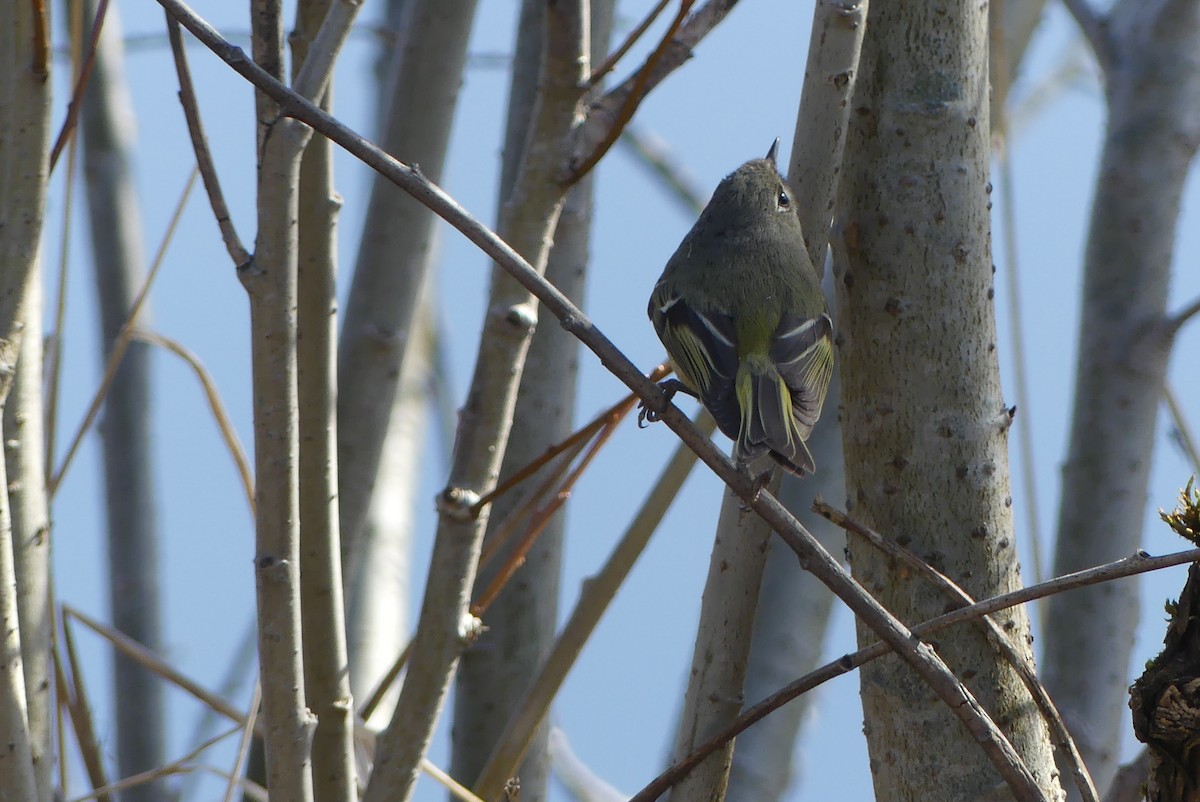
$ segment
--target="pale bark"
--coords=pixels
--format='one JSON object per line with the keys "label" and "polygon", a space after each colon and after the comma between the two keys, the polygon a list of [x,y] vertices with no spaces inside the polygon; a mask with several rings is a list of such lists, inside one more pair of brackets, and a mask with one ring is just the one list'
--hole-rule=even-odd
{"label": "pale bark", "polygon": [[[332,143],[320,136],[306,146],[299,173],[297,353],[300,519],[300,554],[305,695],[308,707],[317,718],[312,745],[313,792],[316,802],[357,802],[357,778],[354,750],[354,707],[349,684],[338,509],[336,450],[336,332],[337,216],[342,202],[334,190]],[[291,37],[294,73],[309,71],[317,61],[308,61],[321,25],[327,14],[346,5],[328,0],[302,0],[297,7],[296,29]],[[332,89],[326,89],[320,105],[328,111],[332,106]],[[306,75],[294,74],[296,85],[301,84]]]}
{"label": "pale bark", "polygon": [[[108,6],[81,112],[82,149],[91,233],[93,268],[99,310],[101,361],[108,362],[146,275],[144,236],[133,171],[135,121],[125,73],[120,17],[116,5]],[[158,532],[151,439],[151,356],[148,344],[129,343],[107,394],[100,428],[103,446],[109,575],[109,600],[113,626],[155,652],[162,653],[161,595],[159,588]],[[167,763],[164,688],[160,680],[124,656],[112,654],[118,774],[125,778]],[[135,802],[161,799],[168,790],[162,779],[130,788],[123,796]],[[90,23],[97,14],[97,0],[86,0],[82,18]],[[143,304],[138,323],[147,324],[148,308]]]}
{"label": "pale bark", "polygon": [[[726,487],[701,603],[700,618],[685,699],[673,752],[673,760],[679,760],[734,719],[743,707],[743,688],[756,608],[771,529],[764,520],[744,505],[734,491]],[[687,775],[672,789],[668,799],[678,802],[703,799],[718,802],[724,799],[735,744],[731,740]],[[778,476],[771,489],[778,487]]]}
{"label": "pale bark", "polygon": [[[565,521],[565,505],[553,516],[526,555],[523,564],[486,613],[487,630],[464,655],[456,686],[451,773],[468,784],[475,783],[530,680],[553,645],[557,620],[561,552]],[[579,353],[578,342],[559,326],[538,326],[527,355],[501,475],[508,475],[527,465],[572,432]],[[543,0],[529,0],[522,5],[509,106],[500,192],[502,206],[512,188],[536,95],[543,23]],[[590,246],[592,185],[590,174],[571,189],[558,222],[546,270],[546,279],[581,307]],[[522,802],[543,802],[549,776],[548,727],[541,726],[518,771]],[[591,64],[601,61],[606,51],[613,9],[611,0],[591,2]],[[517,513],[525,500],[522,491],[540,486],[548,474],[545,469],[493,503],[490,520],[497,525]],[[518,537],[511,545],[498,551],[476,580],[476,591],[486,588],[509,560]],[[497,526],[489,526],[488,538],[494,536]]]}
{"label": "pale bark", "polygon": [[[1019,586],[1008,482],[1006,431],[1012,419],[999,390],[989,233],[988,169],[990,154],[987,80],[986,7],[973,5],[876,4],[869,14],[859,81],[853,103],[839,203],[839,241],[835,253],[847,497],[854,517],[900,541],[981,599]],[[996,790],[1001,778],[943,706],[930,702],[927,685],[898,660],[884,659],[862,670],[861,687],[875,791],[878,799],[978,799]],[[1015,673],[976,631],[961,629],[936,641],[936,648],[1000,725],[1047,798],[1061,797],[1047,732]],[[858,581],[903,620],[916,623],[944,611],[944,597],[860,541],[851,540],[851,558]],[[1019,609],[998,618],[1025,656],[1029,657],[1027,617]],[[876,637],[860,625],[860,643]]]}
{"label": "pale bark", "polygon": [[[698,636],[684,714],[674,753],[678,760],[736,717],[744,702],[756,702],[788,681],[780,675],[816,663],[833,598],[815,577],[799,570],[791,550],[769,546],[770,529],[759,516],[744,514],[741,500],[730,491],[724,497],[708,580],[724,587],[706,585],[700,629],[711,633],[703,649]],[[849,4],[826,0],[816,3],[788,173],[789,182],[796,194],[810,259],[823,272],[846,131],[849,100],[855,83],[868,3]],[[672,793],[672,799],[723,799],[734,765],[739,766],[737,785],[729,789],[732,799],[763,800],[779,796],[790,782],[790,760],[804,706],[798,703],[750,733],[753,746],[735,753],[732,743],[688,775]],[[842,495],[840,440],[835,415],[828,415],[812,445],[819,445],[817,483],[827,493]],[[838,551],[845,539],[809,510],[816,483],[787,476],[780,483],[788,488],[785,503],[796,516]],[[766,582],[770,595],[764,605],[756,590]],[[837,410],[836,387],[825,409]],[[744,562],[737,571],[728,570],[739,558]],[[802,620],[795,612],[800,606],[808,613]],[[742,633],[732,643],[729,629]],[[715,602],[722,595],[729,596],[726,604]]]}
{"label": "pale bark", "polygon": [[[362,543],[363,552],[357,581],[350,584],[348,635],[352,689],[359,707],[373,692],[411,638],[410,612],[412,581],[412,546],[415,533],[415,505],[428,500],[420,497],[422,471],[439,445],[429,434],[431,414],[431,376],[433,369],[435,304],[431,287],[426,288],[407,342],[396,395],[376,479],[377,491],[372,496]],[[367,721],[376,729],[384,728],[393,713],[400,686],[395,682]]]}
{"label": "pale bark", "polygon": [[[45,6],[31,3],[0,3],[0,265],[5,266],[0,272],[0,406],[6,403],[17,367],[25,325],[24,307],[30,283],[36,274],[37,251],[46,202],[50,129],[49,32]],[[14,561],[14,533],[7,492],[0,492],[0,744],[0,799],[21,800],[38,799],[37,773],[33,764],[35,745],[31,744]],[[0,475],[1,487],[8,487],[7,478]],[[0,460],[0,471],[6,471],[5,460]]]}
{"label": "pale bark", "polygon": [[[409,801],[421,759],[427,749],[470,625],[467,609],[489,511],[471,508],[495,484],[508,441],[519,382],[537,318],[537,302],[528,290],[497,269],[494,275],[472,383],[461,417],[448,485],[438,498],[439,524],[409,668],[394,717],[380,739],[375,766],[365,797],[366,802]],[[582,2],[548,7],[540,91],[520,172],[500,217],[499,234],[540,273],[545,271],[550,241],[566,194],[562,172],[566,163],[568,139],[579,111],[581,81],[586,77],[588,24]]]}
{"label": "pale bark", "polygon": [[[1108,43],[1100,57],[1105,74],[1108,117],[1085,254],[1080,334],[1070,440],[1063,479],[1054,570],[1057,575],[1125,555],[1141,545],[1158,410],[1175,325],[1167,316],[1168,291],[1182,191],[1200,139],[1200,6],[1195,0],[1156,0],[1152,2],[1122,2],[1101,26]],[[1099,789],[1106,789],[1116,771],[1135,631],[1138,620],[1138,584],[1110,582],[1049,600],[1044,672],[1047,689],[1059,704]]]}
{"label": "pale bark", "polygon": [[[354,583],[361,565],[362,537],[409,336],[430,256],[434,217],[429,209],[380,176],[376,176],[367,210],[339,348],[338,451],[343,566],[346,582]],[[401,16],[400,35],[391,59],[387,108],[381,144],[387,152],[408,163],[415,164],[434,182],[440,181],[466,58],[466,52],[476,0],[406,0]]]}
{"label": "pale bark", "polygon": [[[425,279],[396,379],[396,396],[390,413],[374,485],[364,524],[356,575],[347,577],[347,643],[350,659],[350,687],[359,706],[373,693],[409,640],[409,599],[413,581],[412,557],[415,516],[424,452],[433,365],[432,281]],[[393,40],[378,49],[372,71],[377,97],[376,139],[384,139],[384,122],[391,106],[388,78],[397,49]],[[396,707],[400,684],[393,683],[368,720],[374,730],[384,729]],[[398,40],[407,0],[389,0],[384,3],[383,25]],[[426,123],[432,116],[418,115]],[[424,249],[428,258],[435,250]]]}
{"label": "pale bark", "polygon": [[54,707],[52,701],[51,637],[53,618],[50,595],[50,538],[48,505],[45,484],[42,376],[43,363],[40,270],[37,266],[31,281],[24,318],[25,331],[13,387],[4,412],[5,456],[12,521],[17,600],[31,749],[39,802],[53,801],[55,760],[52,740]]}
{"label": "pale bark", "polygon": [[[256,490],[256,545],[255,564],[260,676],[262,687],[265,762],[268,788],[280,798],[305,802],[313,799],[310,754],[315,722],[306,705],[302,659],[298,500],[299,464],[296,332],[298,234],[297,227],[300,158],[311,131],[280,115],[277,103],[256,91],[258,174],[258,226],[253,260],[238,272],[250,298]],[[252,49],[255,62],[275,78],[282,79],[283,63],[281,8],[271,0],[256,0],[252,6]]]}

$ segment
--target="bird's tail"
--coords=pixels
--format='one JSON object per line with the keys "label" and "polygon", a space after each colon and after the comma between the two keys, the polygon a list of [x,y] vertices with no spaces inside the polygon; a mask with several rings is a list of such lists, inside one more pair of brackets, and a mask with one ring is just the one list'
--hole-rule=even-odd
{"label": "bird's tail", "polygon": [[735,389],[741,414],[741,422],[735,446],[735,460],[745,464],[767,453],[788,471],[799,475],[815,472],[815,462],[804,441],[801,425],[796,419],[793,395],[771,360],[748,358],[740,363],[735,383]]}

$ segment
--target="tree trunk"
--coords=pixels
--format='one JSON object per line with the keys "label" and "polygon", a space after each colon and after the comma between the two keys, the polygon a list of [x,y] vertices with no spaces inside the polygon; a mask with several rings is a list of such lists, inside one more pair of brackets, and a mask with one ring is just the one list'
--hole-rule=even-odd
{"label": "tree trunk", "polygon": [[[560,508],[543,530],[516,573],[484,617],[488,629],[464,656],[456,687],[452,774],[471,785],[475,782],[528,685],[554,642],[557,622],[559,580],[565,508]],[[533,336],[518,394],[510,443],[501,472],[502,477],[521,469],[571,433],[574,416],[579,353],[578,341],[558,325],[539,326]],[[531,109],[536,99],[538,68],[541,58],[542,0],[522,4],[504,150],[507,159],[501,170],[509,182],[501,184],[501,206],[507,198],[527,135]],[[545,277],[578,305],[582,306],[589,252],[592,217],[592,179],[590,174],[571,189],[558,223]],[[544,802],[549,776],[548,727],[541,727],[519,770],[522,802]],[[599,63],[605,55],[614,3],[605,0],[591,4],[591,64]],[[494,503],[488,537],[522,506],[524,492],[537,487],[549,474],[544,470]],[[476,580],[476,591],[486,588],[512,555],[512,546],[501,549]]]}
{"label": "tree trunk", "polygon": [[[840,240],[835,248],[846,487],[851,512],[858,520],[902,542],[980,599],[1019,586],[1006,453],[1010,413],[1001,396],[995,342],[989,215],[989,143],[986,6],[879,3],[870,9],[849,133],[839,208]],[[891,657],[872,663],[860,673],[865,726],[877,799],[979,799],[1001,783],[993,766],[908,666]],[[961,627],[936,641],[936,648],[1003,729],[1048,796],[1060,795],[1047,732],[1014,671],[995,654],[978,631]],[[913,624],[945,611],[946,598],[860,541],[851,539],[850,552],[856,578],[903,621]],[[1028,621],[1022,609],[997,617],[1028,656]],[[860,644],[876,637],[860,626]]]}
{"label": "tree trunk", "polygon": [[[1079,346],[1069,449],[1064,469],[1054,570],[1057,575],[1128,555],[1141,545],[1158,410],[1175,324],[1165,313],[1181,195],[1200,137],[1200,4],[1194,0],[1119,3],[1106,25],[1112,52],[1100,55],[1105,70],[1108,118],[1086,249]],[[1044,672],[1046,687],[1059,705],[1099,790],[1107,788],[1117,767],[1131,652],[1138,619],[1138,583],[1133,580],[1094,586],[1049,599]]]}
{"label": "tree trunk", "polygon": [[[134,341],[127,348],[107,396],[101,425],[108,538],[110,603],[113,625],[151,650],[162,653],[160,572],[150,424],[150,346]],[[142,226],[134,187],[132,161],[134,116],[124,74],[123,49],[118,8],[109,5],[83,101],[81,121],[83,154],[102,345],[102,364],[107,362],[146,274]],[[129,776],[161,766],[166,762],[166,723],[162,680],[119,653],[113,652],[113,678],[119,776]],[[167,791],[162,779],[132,787],[124,796],[134,802],[161,799]],[[96,17],[97,1],[85,0],[83,19],[88,22]],[[138,319],[143,326],[149,313],[144,305]]]}

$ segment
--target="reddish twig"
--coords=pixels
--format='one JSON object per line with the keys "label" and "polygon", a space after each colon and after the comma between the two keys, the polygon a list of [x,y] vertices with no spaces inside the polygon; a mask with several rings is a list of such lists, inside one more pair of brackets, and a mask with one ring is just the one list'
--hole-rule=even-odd
{"label": "reddish twig", "polygon": [[76,126],[84,93],[94,65],[98,43],[108,6],[108,0],[99,0],[96,15],[91,28],[89,43],[68,106],[66,116],[51,151],[48,170],[52,173],[63,148]]}
{"label": "reddish twig", "polygon": [[660,0],[638,26],[633,29],[623,43],[617,48],[596,68],[585,83],[585,87],[589,89],[597,85],[608,73],[612,71],[617,63],[641,37],[658,17],[668,4],[670,0]]}

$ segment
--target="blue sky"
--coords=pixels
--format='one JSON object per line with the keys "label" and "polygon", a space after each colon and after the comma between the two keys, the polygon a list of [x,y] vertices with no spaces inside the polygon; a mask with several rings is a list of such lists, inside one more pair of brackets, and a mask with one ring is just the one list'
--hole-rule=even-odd
{"label": "blue sky", "polygon": [[[716,480],[700,467],[692,477],[568,680],[554,713],[580,757],[615,786],[632,794],[661,769],[680,703],[720,494]],[[1103,124],[1102,97],[1093,80],[1067,88],[1020,132],[1012,148],[1022,303],[1032,402],[1016,423],[1033,427],[1042,530],[1054,527],[1072,387],[1083,241]],[[193,375],[175,358],[161,353],[154,359],[154,430],[162,533],[167,657],[203,683],[216,688],[253,615],[252,519]],[[660,86],[637,113],[638,127],[664,140],[704,194],[743,160],[759,156],[777,135],[790,147],[812,5],[761,1],[741,3],[697,50],[694,59]],[[645,299],[662,266],[693,221],[619,146],[599,167],[593,257],[585,311],[635,362],[650,368],[663,351],[644,315]],[[248,307],[201,194],[193,195],[151,300],[153,327],[197,352],[214,376],[244,444],[251,445]],[[665,426],[639,431],[631,420],[623,427],[571,500],[561,609],[569,612],[581,581],[602,562],[676,443]],[[192,165],[167,47],[153,46],[128,54],[127,70],[137,114],[137,176],[149,254],[153,254]],[[61,600],[107,618],[99,440],[92,435],[63,486],[54,509],[57,591]],[[443,185],[482,221],[492,224],[508,76],[496,67],[474,67],[466,76]],[[856,676],[823,687],[801,756],[800,778],[789,799],[870,798]],[[253,241],[253,125],[251,93],[242,80],[205,51],[193,46],[191,60],[221,178],[243,241]],[[456,406],[469,381],[490,268],[485,258],[452,229],[441,225],[438,276]],[[60,443],[69,438],[100,379],[82,194],[77,193],[69,237],[71,269]],[[1191,471],[1161,422],[1151,480],[1144,547],[1155,554],[1180,548],[1153,512],[1171,506]],[[368,136],[373,129],[375,96],[369,76],[375,52],[371,37],[356,36],[339,64],[336,114]],[[1193,174],[1184,200],[1171,305],[1178,309],[1200,294],[1194,255],[1200,248],[1200,185]],[[1052,3],[1025,68],[1018,96],[1053,72],[1077,36],[1065,12]],[[367,170],[339,152],[337,185],[345,200],[341,221],[342,267],[351,268],[369,188]],[[1143,580],[1143,628],[1132,665],[1140,666],[1160,645],[1163,600],[1178,593],[1184,575],[1180,569]],[[517,6],[515,0],[480,0],[472,53],[509,53]],[[624,389],[587,353],[581,358],[580,420],[611,403]],[[98,640],[81,638],[100,730],[111,741],[107,655]],[[432,497],[444,479],[441,453],[426,459],[415,568],[423,574],[434,524]],[[1200,380],[1179,355],[1195,351],[1200,339],[1195,323],[1181,336],[1169,375],[1189,415],[1197,418]],[[57,271],[63,234],[65,160],[52,187],[44,250],[48,272]],[[153,0],[120,0],[126,34],[162,34],[162,14]],[[199,707],[181,694],[171,693],[171,755],[186,753]],[[1007,398],[1014,402],[1007,284],[997,276],[997,315]],[[194,8],[224,32],[246,32],[249,15],[229,2],[197,0]],[[831,659],[854,647],[850,617],[839,609],[827,650]],[[1023,495],[1013,455],[1017,540],[1028,555]],[[625,2],[618,9],[623,21],[640,18],[649,2]],[[442,799],[442,791],[423,779],[417,799]],[[68,94],[59,71],[56,88],[58,117]],[[212,752],[217,765],[231,765],[228,748]],[[430,757],[446,764],[444,736]],[[1005,264],[996,226],[995,262]],[[362,19],[374,19],[380,9],[367,3]]]}

